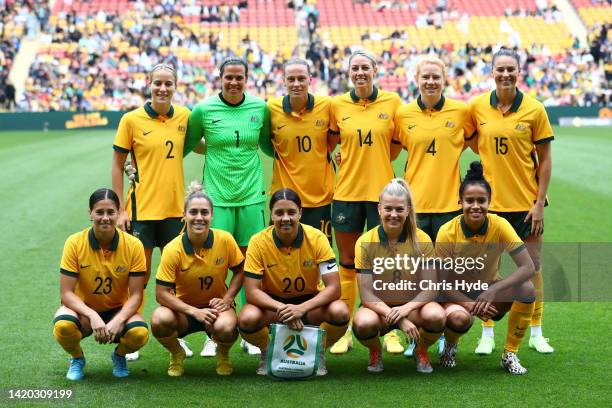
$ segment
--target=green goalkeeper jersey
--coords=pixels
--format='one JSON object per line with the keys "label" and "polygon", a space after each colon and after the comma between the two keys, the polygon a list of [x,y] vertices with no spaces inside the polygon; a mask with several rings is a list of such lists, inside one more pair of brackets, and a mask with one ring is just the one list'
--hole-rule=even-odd
{"label": "green goalkeeper jersey", "polygon": [[271,155],[272,150],[269,133],[269,114],[266,104],[262,99],[245,94],[243,101],[237,105],[233,105],[223,99],[221,94],[209,98],[195,107],[189,118],[186,146],[188,153],[203,136],[206,143],[206,151],[203,175],[203,183],[207,193],[211,198],[215,206],[229,207],[244,206],[264,202],[266,198],[262,165],[258,152],[259,144],[267,155]]}

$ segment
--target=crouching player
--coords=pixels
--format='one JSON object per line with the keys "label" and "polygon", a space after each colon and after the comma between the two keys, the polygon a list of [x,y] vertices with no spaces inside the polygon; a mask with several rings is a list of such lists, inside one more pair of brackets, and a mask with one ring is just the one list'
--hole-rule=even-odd
{"label": "crouching player", "polygon": [[[299,222],[302,214],[301,200],[293,190],[286,188],[274,192],[270,201],[271,219],[274,225],[265,229],[251,238],[246,255],[245,272],[245,290],[248,304],[244,306],[239,315],[239,326],[242,337],[261,349],[261,361],[256,373],[264,376],[268,342],[268,325],[275,322],[283,323],[293,330],[301,330],[304,324],[319,326],[327,332],[326,345],[332,345],[344,334],[348,326],[349,317],[348,308],[340,299],[340,284],[335,257],[327,237],[319,230]],[[321,353],[317,375],[325,375],[327,371],[325,364],[325,346]],[[318,292],[317,286],[322,278],[325,288]]]}
{"label": "crouching player", "polygon": [[[164,250],[156,276],[156,298],[160,306],[153,313],[151,325],[154,336],[171,354],[168,376],[181,376],[184,371],[185,352],[177,339],[195,332],[204,331],[218,344],[216,371],[218,375],[230,375],[233,371],[228,352],[237,338],[237,318],[234,308],[234,299],[243,284],[243,256],[233,237],[225,231],[209,228],[213,215],[213,205],[210,198],[202,192],[202,186],[197,182],[191,182],[190,193],[185,200],[184,213],[187,231],[170,242]],[[225,284],[229,268],[233,273],[228,289]]]}
{"label": "crouching player", "polygon": [[377,261],[401,258],[424,259],[433,259],[434,251],[432,242],[428,235],[416,226],[415,208],[409,188],[403,179],[394,179],[384,187],[379,199],[378,210],[381,224],[362,235],[356,243],[355,252],[355,262],[358,273],[362,307],[356,313],[353,324],[354,333],[361,343],[369,349],[370,357],[368,372],[383,372],[380,337],[391,330],[399,329],[416,342],[414,356],[418,373],[432,373],[432,369],[427,350],[429,346],[436,342],[442,333],[445,325],[445,316],[443,308],[435,300],[437,292],[429,289],[429,283],[421,291],[420,280],[436,284],[436,271],[425,264],[421,263],[417,270],[409,268],[389,268],[385,266],[384,270],[378,270],[383,264]]}
{"label": "crouching player", "polygon": [[[455,270],[447,271],[447,281],[456,289],[443,292],[446,301],[443,305],[446,311],[445,348],[440,358],[441,366],[454,367],[456,363],[455,356],[459,337],[468,331],[473,322],[473,315],[485,320],[500,320],[509,309],[508,331],[504,350],[501,360],[501,367],[513,374],[524,374],[528,371],[522,366],[516,354],[529,324],[534,309],[535,291],[530,279],[535,273],[534,265],[525,246],[508,221],[501,217],[487,212],[491,201],[491,187],[484,178],[482,164],[473,161],[459,190],[463,213],[441,227],[436,240],[436,255],[443,260],[462,258],[467,259],[472,258],[475,266],[469,270]],[[509,252],[518,269],[502,280],[498,274],[500,259],[503,252]],[[471,290],[465,287],[465,283],[478,284],[485,290]]]}
{"label": "crouching player", "polygon": [[72,356],[66,377],[70,380],[81,380],[84,376],[85,358],[80,343],[83,338],[93,334],[99,344],[119,343],[112,354],[113,375],[120,378],[129,376],[125,355],[136,351],[145,345],[148,339],[148,328],[143,318],[137,311],[142,299],[146,267],[144,249],[140,240],[116,228],[120,205],[118,196],[110,189],[103,188],[95,191],[89,198],[89,205],[92,227],[71,235],[65,243],[60,270],[61,306],[55,314],[53,334],[58,343]]}

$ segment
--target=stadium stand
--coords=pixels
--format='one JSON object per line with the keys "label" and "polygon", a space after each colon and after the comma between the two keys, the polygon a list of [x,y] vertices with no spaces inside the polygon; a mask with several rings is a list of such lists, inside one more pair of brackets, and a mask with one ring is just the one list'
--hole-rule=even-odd
{"label": "stadium stand", "polygon": [[[349,84],[343,68],[351,52],[363,45],[380,57],[378,80],[381,87],[398,92],[404,100],[411,100],[416,92],[413,77],[418,55],[426,53],[438,54],[449,66],[447,95],[464,100],[493,86],[489,73],[490,52],[502,45],[513,46],[521,50],[524,68],[521,86],[548,105],[610,104],[610,48],[606,21],[599,18],[586,45],[574,37],[556,7],[546,0],[514,0],[491,2],[483,0],[427,1],[371,1],[339,0],[314,2],[273,0],[217,0],[159,1],[93,0],[87,2],[56,0],[40,37],[40,50],[30,69],[23,96],[18,102],[18,109],[28,111],[63,110],[123,110],[141,105],[148,96],[144,72],[162,60],[177,66],[180,78],[176,102],[191,106],[218,90],[217,66],[224,57],[235,55],[245,57],[251,64],[249,91],[265,98],[282,93],[282,61],[293,55],[304,55],[312,61],[316,90],[333,94],[345,92]],[[584,9],[595,8],[610,11],[609,3],[593,6],[590,0],[573,2],[582,17]],[[23,37],[23,29],[3,30],[3,45],[6,32]],[[19,5],[7,2],[9,13],[18,13]],[[47,2],[38,2],[33,14]]]}

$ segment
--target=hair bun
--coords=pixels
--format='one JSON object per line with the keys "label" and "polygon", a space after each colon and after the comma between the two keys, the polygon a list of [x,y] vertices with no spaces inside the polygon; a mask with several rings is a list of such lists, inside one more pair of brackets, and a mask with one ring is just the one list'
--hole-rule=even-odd
{"label": "hair bun", "polygon": [[190,194],[201,192],[203,192],[203,188],[202,184],[198,181],[197,180],[192,180],[187,188],[187,193]]}
{"label": "hair bun", "polygon": [[465,179],[466,180],[484,180],[483,167],[480,161],[472,161],[474,162],[470,163],[470,167],[467,172]]}

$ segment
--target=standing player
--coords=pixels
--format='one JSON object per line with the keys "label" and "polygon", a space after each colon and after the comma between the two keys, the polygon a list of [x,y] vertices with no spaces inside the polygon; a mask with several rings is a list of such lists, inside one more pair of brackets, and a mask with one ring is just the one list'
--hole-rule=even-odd
{"label": "standing player", "polygon": [[[469,270],[460,270],[456,267],[447,272],[452,275],[448,282],[456,282],[460,279],[465,282],[488,284],[485,290],[459,291],[451,291],[444,293],[449,303],[444,303],[446,314],[446,346],[439,360],[442,366],[451,368],[456,365],[456,350],[459,337],[468,331],[472,324],[472,316],[477,316],[487,320],[500,320],[509,310],[508,329],[504,351],[501,358],[501,367],[513,374],[524,374],[528,371],[522,366],[516,354],[523,338],[534,309],[535,292],[533,285],[529,280],[535,273],[534,265],[525,246],[508,221],[501,217],[488,212],[492,194],[491,187],[484,178],[482,166],[479,162],[473,162],[459,190],[463,213],[441,227],[436,242],[436,254],[442,259],[465,259],[480,260],[482,267]],[[498,273],[502,252],[510,253],[518,269],[502,280]]]}
{"label": "standing player", "polygon": [[427,350],[441,335],[445,325],[445,311],[435,300],[436,291],[424,290],[384,289],[384,284],[402,285],[409,282],[421,289],[419,282],[435,282],[436,271],[423,264],[417,269],[380,268],[379,260],[384,260],[383,265],[397,257],[409,257],[413,259],[433,259],[434,250],[431,239],[421,230],[417,228],[413,198],[405,181],[401,179],[393,179],[381,192],[378,208],[381,224],[362,235],[356,243],[355,252],[355,263],[359,275],[361,302],[362,306],[355,315],[354,322],[355,335],[369,350],[369,359],[368,372],[383,372],[381,348],[379,336],[395,328],[401,329],[407,337],[414,339],[417,344],[414,355],[418,372],[429,373],[433,371]]}
{"label": "standing player", "polygon": [[[205,331],[218,343],[216,371],[218,375],[229,375],[233,372],[229,352],[238,335],[234,299],[242,286],[243,278],[243,256],[231,235],[227,232],[210,228],[211,219],[213,215],[213,206],[209,197],[202,193],[202,185],[194,181],[189,195],[186,199],[184,214],[187,227],[187,231],[170,242],[162,255],[156,278],[156,288],[157,300],[160,305],[154,312],[152,318],[152,332],[157,339],[171,354],[171,360],[168,372],[169,376],[181,376],[184,370],[183,365],[185,354],[177,338],[199,331]],[[229,288],[225,284],[229,268],[233,273]]]}
{"label": "standing player", "polygon": [[96,341],[101,344],[119,343],[112,354],[113,376],[122,378],[129,375],[125,354],[136,351],[145,345],[148,339],[147,325],[138,310],[142,297],[146,265],[143,246],[139,240],[116,228],[120,205],[119,197],[110,189],[97,189],[90,197],[88,205],[93,226],[70,236],[65,243],[60,269],[60,282],[61,304],[55,315],[53,333],[56,340],[71,357],[70,364],[66,377],[70,380],[81,380],[84,376],[85,357],[79,342],[93,333]]}
{"label": "standing player", "polygon": [[[460,179],[460,157],[466,145],[464,128],[469,119],[468,106],[462,102],[447,98],[443,94],[446,77],[444,64],[438,57],[425,57],[417,64],[415,80],[419,88],[420,93],[416,100],[399,108],[395,117],[395,128],[396,136],[408,153],[404,177],[413,192],[417,215],[417,224],[434,242],[440,226],[457,216],[460,208],[458,194]],[[411,343],[405,354],[410,357],[415,343]],[[442,336],[438,350],[441,354],[444,344]]]}
{"label": "standing player", "polygon": [[[357,295],[357,288],[355,270],[355,244],[362,233],[367,222],[368,231],[380,223],[377,209],[378,195],[383,188],[393,177],[392,161],[402,148],[399,144],[391,145],[394,132],[394,117],[401,102],[397,94],[379,89],[374,84],[377,67],[375,59],[368,51],[356,51],[349,59],[349,74],[354,87],[349,93],[333,98],[330,117],[330,130],[336,134],[332,147],[339,141],[342,160],[333,199],[332,222],[340,257],[340,275],[342,299],[346,302],[352,317]],[[329,350],[334,354],[345,354],[352,346],[352,336],[350,330]],[[396,334],[391,332],[384,338],[387,351],[394,353],[402,353],[403,349]]]}
{"label": "standing player", "polygon": [[[531,322],[531,335],[528,345],[541,353],[550,353],[554,351],[542,334],[543,285],[540,261],[544,220],[544,208],[547,204],[547,193],[552,171],[552,159],[551,142],[555,137],[543,105],[535,99],[517,89],[516,85],[520,71],[520,57],[516,51],[503,48],[493,55],[492,74],[497,88],[475,98],[470,103],[471,127],[477,134],[477,146],[483,164],[485,177],[495,192],[490,205],[491,211],[508,220],[519,236],[526,244],[536,269],[533,281],[536,291],[535,309]],[[494,348],[493,327],[490,323],[483,328],[483,335],[476,350],[476,354],[490,354]]]}
{"label": "standing player", "polygon": [[271,191],[273,192],[285,187],[296,191],[302,201],[302,216],[300,222],[321,230],[331,242],[331,205],[335,174],[328,147],[329,112],[331,100],[328,96],[314,96],[308,92],[311,81],[308,64],[304,59],[294,58],[284,63],[284,79],[287,95],[268,101],[270,113],[272,143],[275,151]]}
{"label": "standing player", "polygon": [[[182,210],[181,205],[184,195],[183,150],[189,115],[189,111],[186,107],[172,105],[171,101],[177,85],[177,72],[171,65],[159,64],[153,67],[149,74],[151,101],[146,102],[144,106],[126,114],[121,119],[113,145],[112,176],[113,189],[120,198],[120,206],[118,224],[121,229],[130,231],[142,241],[145,249],[146,264],[145,289],[150,275],[152,252],[158,246],[162,252],[166,244],[179,235],[182,228]],[[136,171],[133,183],[127,191],[127,199],[123,201],[124,181],[123,174],[125,161],[129,153]],[[136,360],[138,356],[138,352],[128,355],[128,360]],[[144,295],[143,302],[139,310],[142,315],[144,308]]]}
{"label": "standing player", "polygon": [[[316,229],[299,222],[302,212],[300,198],[293,190],[285,188],[275,192],[269,201],[273,225],[255,235],[250,241],[245,264],[245,289],[249,303],[242,308],[239,317],[239,325],[242,336],[262,350],[260,364],[257,370],[257,374],[265,374],[265,367],[268,342],[269,324],[275,322],[282,322],[292,329],[301,330],[304,324],[319,325],[327,332],[326,344],[332,345],[346,331],[349,318],[347,306],[340,299],[340,285],[335,257],[329,242],[323,233]],[[325,363],[325,347],[322,347],[317,375],[325,375],[327,371]],[[319,291],[319,280],[323,280],[325,287]]]}
{"label": "standing player", "polygon": [[[203,183],[214,204],[215,215],[211,227],[229,232],[233,235],[244,255],[250,238],[265,227],[265,191],[262,165],[258,152],[258,146],[269,156],[273,156],[269,133],[269,112],[263,100],[245,93],[248,74],[247,64],[239,58],[228,58],[219,67],[223,90],[217,95],[209,98],[195,107],[189,118],[189,129],[186,148],[187,152],[197,145],[196,152],[205,154],[205,162],[203,174]],[[214,344],[208,340],[202,353],[203,356],[214,355]],[[243,342],[249,354],[259,354],[259,351]]]}

